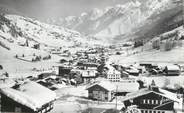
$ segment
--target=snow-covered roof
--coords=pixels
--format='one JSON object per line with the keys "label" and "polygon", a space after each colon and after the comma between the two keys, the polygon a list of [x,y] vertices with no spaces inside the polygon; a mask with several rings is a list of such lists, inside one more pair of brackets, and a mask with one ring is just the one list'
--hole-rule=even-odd
{"label": "snow-covered roof", "polygon": [[116,70],[113,66],[108,63],[105,64],[107,65],[103,66],[109,69],[108,70],[107,74],[122,74],[120,72]]}
{"label": "snow-covered roof", "polygon": [[47,87],[42,86],[39,84],[35,82],[29,81],[25,82],[24,84],[20,85],[19,89],[8,88],[4,88],[0,89],[0,92],[17,102],[30,108],[34,110],[35,111],[40,108],[45,104],[50,102],[56,99],[56,95],[55,92],[51,91],[52,90],[45,88]]}
{"label": "snow-covered roof", "polygon": [[136,82],[118,82],[114,84],[118,87],[117,88],[115,91],[117,90],[119,92],[134,92],[138,90],[139,90],[139,84]]}
{"label": "snow-covered roof", "polygon": [[130,69],[126,69],[127,72],[130,73],[139,73],[139,70],[135,68],[131,67]]}
{"label": "snow-covered roof", "polygon": [[109,74],[119,74],[120,76],[121,73],[115,69],[111,69],[106,73]]}
{"label": "snow-covered roof", "polygon": [[140,96],[142,96],[150,93],[153,92],[157,94],[170,99],[174,101],[179,102],[179,99],[178,99],[176,94],[173,93],[160,88],[159,87],[159,92],[154,91],[147,88],[145,88],[138,90],[138,91],[127,94],[121,101],[125,101],[136,98]]}
{"label": "snow-covered roof", "polygon": [[168,65],[166,66],[167,70],[180,70],[179,66],[175,65]]}
{"label": "snow-covered roof", "polygon": [[115,85],[111,83],[111,82],[106,80],[105,82],[105,80],[103,81],[102,81],[95,83],[85,89],[88,89],[96,85],[98,85],[109,91],[114,91],[116,89]]}

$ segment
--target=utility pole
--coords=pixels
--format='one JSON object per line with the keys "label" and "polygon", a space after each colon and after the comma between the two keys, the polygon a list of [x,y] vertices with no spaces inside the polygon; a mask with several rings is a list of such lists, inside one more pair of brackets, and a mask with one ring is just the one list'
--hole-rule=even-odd
{"label": "utility pole", "polygon": [[116,86],[116,104],[115,108],[117,111],[117,96],[118,86]]}

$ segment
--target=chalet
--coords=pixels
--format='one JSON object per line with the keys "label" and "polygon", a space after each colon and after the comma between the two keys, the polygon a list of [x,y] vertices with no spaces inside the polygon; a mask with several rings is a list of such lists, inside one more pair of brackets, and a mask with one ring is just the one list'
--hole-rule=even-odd
{"label": "chalet", "polygon": [[27,81],[20,85],[19,85],[16,87],[1,88],[0,91],[1,102],[0,100],[1,109],[0,107],[1,112],[15,112],[20,113],[24,112],[29,113],[46,113],[53,109],[53,103],[56,98],[56,93],[42,86],[35,82],[29,81]]}
{"label": "chalet", "polygon": [[179,76],[180,74],[180,67],[176,65],[168,65],[164,68],[166,69],[164,70],[166,74],[166,76]]}
{"label": "chalet", "polygon": [[172,93],[168,91],[161,89],[155,86],[151,86],[148,88],[144,88],[132,93],[127,94],[122,100],[122,102],[124,102],[126,109],[131,106],[136,106],[141,112],[142,113],[182,113],[180,112],[175,112],[180,108],[176,108],[175,110],[175,106],[180,107],[181,107],[181,99],[177,98],[177,94]]}
{"label": "chalet", "polygon": [[97,75],[97,71],[95,70],[83,70],[81,71],[82,73],[81,77],[83,82],[84,83],[90,83],[96,79]]}
{"label": "chalet", "polygon": [[113,92],[116,88],[115,87],[111,82],[107,81],[100,81],[102,82],[98,82],[93,84],[87,88],[88,92],[88,95],[89,99],[92,99],[100,101],[111,101],[113,98]]}

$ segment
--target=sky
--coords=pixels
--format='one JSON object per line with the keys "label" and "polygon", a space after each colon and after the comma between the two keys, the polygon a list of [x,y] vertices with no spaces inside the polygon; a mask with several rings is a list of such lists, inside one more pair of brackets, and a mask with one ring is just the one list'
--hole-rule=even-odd
{"label": "sky", "polygon": [[54,18],[70,16],[77,16],[84,12],[87,12],[93,9],[94,8],[98,8],[102,9],[108,6],[113,6],[117,4],[122,4],[130,0],[0,0],[0,4],[1,8],[2,6],[12,10],[15,12],[19,12],[21,14],[25,16],[33,17],[39,19]]}

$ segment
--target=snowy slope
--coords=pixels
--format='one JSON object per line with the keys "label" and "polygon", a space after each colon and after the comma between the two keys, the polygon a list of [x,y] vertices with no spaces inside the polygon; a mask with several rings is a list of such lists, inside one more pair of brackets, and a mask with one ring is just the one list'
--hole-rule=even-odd
{"label": "snowy slope", "polygon": [[152,44],[151,44],[153,40],[157,40],[160,37],[166,37],[170,35],[171,36],[167,39],[164,39],[162,42],[162,43],[167,40],[172,40],[176,37],[171,35],[177,31],[178,33],[178,37],[184,36],[184,29],[182,26],[168,32],[164,33],[159,36],[154,37],[153,39],[148,42],[142,47],[137,48],[133,49],[131,49],[127,52],[126,50],[125,53],[127,54],[121,55],[117,55],[111,56],[110,61],[122,64],[133,64],[136,62],[143,62],[160,63],[174,63],[184,65],[184,41],[182,40],[178,40],[178,42],[182,45],[175,47],[169,51],[165,51],[161,46],[161,49],[157,50],[156,49],[152,49]]}
{"label": "snowy slope", "polygon": [[[81,36],[78,32],[62,27],[46,24],[38,21],[34,19],[29,18],[16,15],[0,15],[0,63],[10,75],[11,77],[11,73],[13,73],[13,77],[17,72],[17,76],[26,76],[35,75],[32,71],[33,67],[34,68],[40,69],[45,71],[49,71],[52,66],[57,65],[58,61],[62,58],[57,55],[51,54],[49,50],[56,49],[60,49],[61,52],[70,49],[70,50],[78,48],[80,49],[93,44],[93,40],[85,40],[83,36]],[[43,56],[41,57],[48,56],[50,53],[51,57],[51,59],[47,60],[42,60],[39,62],[31,62],[25,61],[15,58],[16,55],[20,56],[24,55],[28,60],[33,58],[34,54],[37,56]],[[40,45],[39,49],[34,48],[34,46],[39,44]]]}
{"label": "snowy slope", "polygon": [[[66,46],[69,44],[74,44],[76,40],[76,43],[78,39],[81,38],[79,33],[74,31],[69,30],[62,27],[55,26],[42,23],[36,20],[19,16],[15,15],[7,15],[5,16],[9,21],[10,19],[11,25],[16,27],[18,31],[22,32],[23,37],[29,38],[29,40],[33,40],[36,42],[37,42],[52,46]],[[4,31],[7,32],[9,31]]]}

